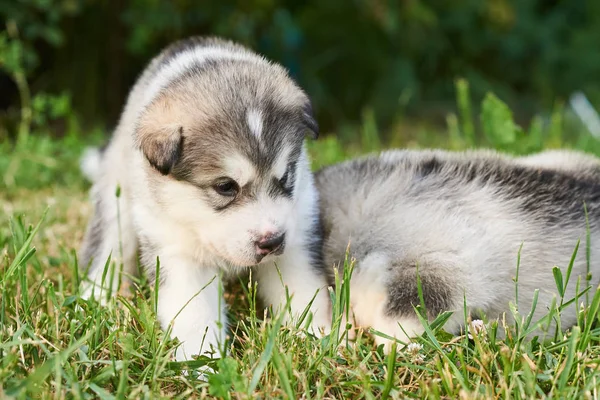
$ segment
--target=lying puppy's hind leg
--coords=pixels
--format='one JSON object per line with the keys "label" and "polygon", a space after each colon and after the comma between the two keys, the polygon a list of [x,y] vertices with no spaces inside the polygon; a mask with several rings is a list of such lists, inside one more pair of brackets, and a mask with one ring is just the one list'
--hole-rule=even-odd
{"label": "lying puppy's hind leg", "polygon": [[[373,329],[395,339],[403,344],[408,344],[410,339],[423,333],[424,329],[415,312],[415,307],[421,304],[419,293],[417,277],[418,272],[423,299],[428,319],[432,320],[443,311],[451,311],[459,308],[461,296],[458,286],[452,282],[448,273],[449,266],[444,263],[427,258],[418,263],[414,262],[394,262],[384,253],[370,253],[360,262],[352,277],[351,286],[352,307],[358,326],[369,326]],[[390,351],[393,340],[375,334],[375,342],[379,345],[383,344],[386,354]],[[461,315],[455,315],[447,323],[446,329],[455,330],[460,324]]]}

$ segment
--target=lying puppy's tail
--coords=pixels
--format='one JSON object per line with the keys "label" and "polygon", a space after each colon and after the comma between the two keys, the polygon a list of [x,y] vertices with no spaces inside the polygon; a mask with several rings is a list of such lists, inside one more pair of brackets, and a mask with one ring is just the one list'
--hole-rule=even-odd
{"label": "lying puppy's tail", "polygon": [[101,166],[100,167],[101,162],[106,146],[101,147],[89,147],[85,149],[83,155],[80,160],[80,168],[84,176],[92,183],[96,182],[100,174]]}

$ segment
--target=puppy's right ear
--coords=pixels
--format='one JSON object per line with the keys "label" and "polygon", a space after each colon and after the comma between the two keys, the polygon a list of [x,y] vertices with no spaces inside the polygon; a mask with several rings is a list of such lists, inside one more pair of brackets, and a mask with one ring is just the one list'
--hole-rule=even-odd
{"label": "puppy's right ear", "polygon": [[143,124],[138,127],[137,134],[137,144],[151,165],[163,175],[168,175],[181,156],[183,144],[183,127],[170,125],[160,126],[150,126],[147,124]]}

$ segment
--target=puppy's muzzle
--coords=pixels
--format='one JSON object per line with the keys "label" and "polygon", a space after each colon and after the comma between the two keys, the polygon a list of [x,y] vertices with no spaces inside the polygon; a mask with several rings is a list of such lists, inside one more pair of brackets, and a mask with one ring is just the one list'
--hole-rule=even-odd
{"label": "puppy's muzzle", "polygon": [[266,256],[270,254],[282,254],[285,246],[285,234],[277,234],[273,235],[265,236],[259,240],[255,242],[256,256],[256,261],[259,262]]}

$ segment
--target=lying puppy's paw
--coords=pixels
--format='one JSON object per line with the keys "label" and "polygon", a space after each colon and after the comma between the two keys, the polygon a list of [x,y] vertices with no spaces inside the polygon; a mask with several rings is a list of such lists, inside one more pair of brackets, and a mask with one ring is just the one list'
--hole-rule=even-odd
{"label": "lying puppy's paw", "polygon": [[200,381],[207,382],[209,381],[210,376],[217,373],[213,368],[208,365],[204,365],[193,369],[186,368],[181,370],[181,374],[187,378],[194,378]]}

